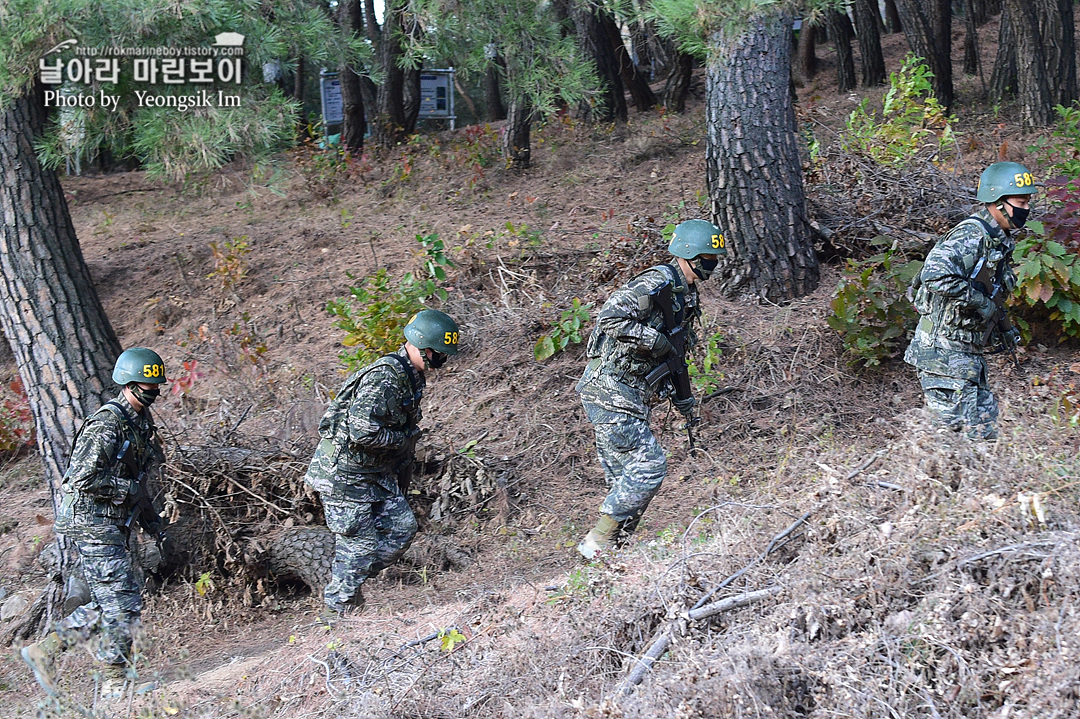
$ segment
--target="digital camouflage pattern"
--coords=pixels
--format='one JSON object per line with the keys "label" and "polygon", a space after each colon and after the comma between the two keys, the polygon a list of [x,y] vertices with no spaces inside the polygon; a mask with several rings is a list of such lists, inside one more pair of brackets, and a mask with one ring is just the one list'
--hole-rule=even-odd
{"label": "digital camouflage pattern", "polygon": [[[661,358],[652,356],[652,349],[663,325],[663,315],[651,296],[665,283],[674,278],[667,266],[656,266],[637,275],[615,292],[602,307],[587,347],[588,365],[576,387],[588,417],[596,432],[597,452],[610,490],[600,510],[620,521],[640,517],[659,488],[666,474],[666,456],[649,428],[650,405],[657,399],[644,378],[661,363]],[[692,345],[691,323],[700,315],[697,289],[688,284],[677,264],[673,264],[675,285],[673,295],[674,310],[685,308],[683,324]],[[671,394],[670,382],[665,381],[659,389],[660,397]]]}
{"label": "digital camouflage pattern", "polygon": [[[983,339],[991,325],[996,307],[989,297],[974,286],[973,277],[979,270],[980,261],[984,260],[1008,293],[1016,286],[1016,277],[1009,263],[1014,243],[984,208],[959,224],[939,241],[928,255],[923,268],[913,285],[916,291],[915,304],[921,318],[903,359],[917,368],[928,406],[937,423],[957,429],[965,428],[973,438],[992,438],[996,434],[997,404],[988,384]],[[993,332],[989,343],[996,345],[1003,340]]]}
{"label": "digital camouflage pattern", "polygon": [[[74,541],[93,600],[59,622],[56,629],[63,642],[69,646],[78,642],[93,641],[96,658],[108,664],[123,664],[130,655],[132,632],[141,614],[141,598],[128,545],[129,530],[124,526],[132,511],[139,473],[151,471],[164,460],[149,410],[137,413],[122,393],[113,401],[127,416],[105,405],[87,420],[77,438],[61,488],[62,497],[55,524],[56,531]],[[125,440],[131,442],[126,452],[133,462],[117,461],[117,455]]]}
{"label": "digital camouflage pattern", "polygon": [[398,483],[398,471],[413,460],[414,440],[422,417],[420,403],[425,385],[424,375],[414,370],[403,346],[396,354],[404,363],[389,354],[349,376],[321,419],[319,430],[321,438],[304,480],[321,495],[328,527],[335,535],[336,542],[332,581],[323,589],[326,605],[336,609],[354,600],[363,581],[397,559],[404,552],[416,531],[416,521]]}

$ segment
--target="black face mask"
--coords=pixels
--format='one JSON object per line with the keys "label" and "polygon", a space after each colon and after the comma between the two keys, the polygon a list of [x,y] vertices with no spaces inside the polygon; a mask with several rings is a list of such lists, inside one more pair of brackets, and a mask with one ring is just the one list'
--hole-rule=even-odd
{"label": "black face mask", "polygon": [[446,362],[449,355],[447,354],[432,350],[432,355],[430,359],[427,359],[425,354],[426,364],[435,369],[441,368]]}
{"label": "black face mask", "polygon": [[697,264],[693,269],[694,274],[701,280],[708,280],[718,264],[718,259],[711,259],[699,258]]}
{"label": "black face mask", "polygon": [[1023,228],[1030,213],[1030,209],[1017,207],[1006,201],[1002,202],[1013,210],[1010,216],[1010,224],[1017,230]]}
{"label": "black face mask", "polygon": [[145,390],[136,383],[131,383],[128,387],[136,399],[145,407],[149,407],[160,395],[160,389],[156,387],[150,390]]}

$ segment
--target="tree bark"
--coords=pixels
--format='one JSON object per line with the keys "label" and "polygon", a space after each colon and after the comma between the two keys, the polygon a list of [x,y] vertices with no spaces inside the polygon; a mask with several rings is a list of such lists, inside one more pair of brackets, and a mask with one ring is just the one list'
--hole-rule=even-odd
{"label": "tree bark", "polygon": [[975,20],[974,0],[964,0],[965,29],[963,71],[965,75],[974,75],[978,72],[979,58],[978,49],[977,26]]}
{"label": "tree bark", "polygon": [[671,70],[667,77],[662,94],[661,102],[668,110],[681,114],[685,112],[686,102],[691,82],[694,59],[691,55],[684,53],[678,53]]}
{"label": "tree bark", "polygon": [[816,54],[816,40],[817,30],[816,26],[809,25],[804,22],[798,40],[796,67],[796,75],[802,83],[808,82],[816,75],[818,68],[818,62]]}
{"label": "tree bark", "polygon": [[1034,4],[1038,8],[1040,30],[1046,65],[1046,76],[1054,103],[1069,106],[1077,97],[1076,47],[1074,33],[1074,0],[1035,0]]}
{"label": "tree bark", "polygon": [[726,233],[728,253],[716,271],[722,290],[729,295],[747,293],[774,303],[807,294],[818,286],[820,269],[813,247],[803,187],[790,76],[790,17],[783,14],[769,14],[749,20],[749,26],[734,37],[718,31],[710,37],[711,50],[707,68],[706,133],[706,169],[713,219]]}
{"label": "tree bark", "polygon": [[598,105],[583,104],[581,114],[588,122],[609,122],[617,119],[625,121],[628,116],[621,74],[610,39],[599,18],[600,6],[595,4],[593,0],[575,0],[571,8],[571,15],[576,31],[578,44],[584,56],[594,62],[598,78],[603,91]]}
{"label": "tree bark", "polygon": [[[58,490],[70,457],[70,446],[78,423],[115,394],[110,378],[112,365],[120,352],[120,344],[97,295],[74,230],[57,173],[40,166],[33,144],[42,131],[44,116],[42,87],[36,86],[12,102],[0,116],[0,207],[4,220],[0,233],[0,325],[10,344],[34,419],[37,441],[55,509],[59,498]],[[54,584],[47,590],[49,602],[46,621],[58,618],[63,586]],[[59,537],[62,574],[72,566],[75,556],[68,542]]]}
{"label": "tree bark", "polygon": [[503,103],[500,89],[501,75],[505,67],[505,63],[501,56],[497,54],[490,62],[484,75],[483,85],[485,104],[485,118],[490,122],[506,119],[506,109]]}
{"label": "tree bark", "polygon": [[385,5],[383,26],[378,32],[378,56],[383,75],[383,82],[378,88],[375,117],[373,121],[372,136],[376,144],[386,147],[392,147],[403,139],[406,122],[404,107],[404,73],[397,63],[402,53],[401,44],[401,37],[405,7],[403,0],[389,0]]}
{"label": "tree bark", "polygon": [[301,106],[301,120],[305,117],[303,110],[303,106],[305,87],[305,60],[302,54],[297,56],[297,63],[293,86],[293,97]]}
{"label": "tree bark", "polygon": [[620,31],[611,14],[602,8],[597,11],[602,28],[606,30],[622,80],[632,99],[636,109],[640,112],[645,112],[650,110],[658,104],[658,100],[650,87],[645,73],[640,72],[626,48]]}
{"label": "tree bark", "polygon": [[932,86],[936,97],[941,105],[948,110],[953,103],[954,93],[952,77],[950,28],[951,24],[951,13],[948,0],[895,0],[908,44],[912,51],[925,60],[933,73]]}
{"label": "tree bark", "polygon": [[1053,107],[1053,98],[1046,75],[1046,62],[1037,9],[1030,0],[1004,0],[1004,4],[1009,7],[1010,15],[1015,30],[1017,67],[1017,95],[1020,105],[1021,123],[1027,128],[1044,127],[1050,124],[1054,116]]}
{"label": "tree bark", "polygon": [[846,13],[831,9],[826,11],[826,20],[835,45],[837,57],[837,68],[838,92],[843,93],[854,89],[856,85],[856,80],[851,41],[853,33],[850,21]]}
{"label": "tree bark", "polygon": [[415,133],[419,117],[420,105],[420,68],[414,68],[403,71],[403,111],[404,115],[403,134],[408,135]]}
{"label": "tree bark", "polygon": [[888,33],[902,32],[903,28],[898,10],[896,4],[896,0],[884,0],[885,14],[885,26]]}
{"label": "tree bark", "polygon": [[991,99],[1000,102],[1015,96],[1017,84],[1016,33],[1009,4],[1003,3],[999,24],[999,33],[997,53],[991,78],[989,92]]}
{"label": "tree bark", "polygon": [[530,140],[532,113],[524,99],[512,99],[509,106],[503,141],[503,151],[509,168],[517,170],[524,170],[530,166],[531,154]]}
{"label": "tree bark", "polygon": [[[351,66],[343,62],[339,67],[339,77],[343,107],[343,124],[341,130],[341,144],[351,150],[358,151],[362,150],[367,127],[365,111],[359,76]],[[338,6],[338,30],[346,37],[364,32],[364,21],[361,0],[342,0]]]}
{"label": "tree bark", "polygon": [[886,69],[880,39],[880,24],[881,18],[876,0],[854,0],[854,14],[861,56],[862,84],[865,88],[883,84],[886,79]]}

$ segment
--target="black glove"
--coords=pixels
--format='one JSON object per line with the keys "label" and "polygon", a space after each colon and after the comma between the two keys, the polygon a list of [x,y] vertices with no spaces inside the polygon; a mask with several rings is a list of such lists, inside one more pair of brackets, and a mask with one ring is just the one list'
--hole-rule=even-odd
{"label": "black glove", "polygon": [[169,536],[164,529],[157,533],[156,542],[163,564],[170,565],[177,563],[179,555],[179,550],[175,543]]}
{"label": "black glove", "polygon": [[657,336],[652,345],[651,350],[651,355],[656,358],[661,358],[674,351],[674,349],[670,342],[664,334],[658,332]]}
{"label": "black glove", "polygon": [[1005,346],[1008,348],[1014,348],[1018,346],[1021,338],[1021,333],[1016,327],[1012,327],[1004,333]]}
{"label": "black glove", "polygon": [[974,308],[983,322],[990,321],[997,309],[997,305],[988,297],[980,292],[974,290],[974,300],[975,298]]}
{"label": "black glove", "polygon": [[689,397],[691,398],[683,399],[673,398],[672,401],[677,410],[686,418],[688,419],[692,418],[694,408],[697,403],[695,397]]}

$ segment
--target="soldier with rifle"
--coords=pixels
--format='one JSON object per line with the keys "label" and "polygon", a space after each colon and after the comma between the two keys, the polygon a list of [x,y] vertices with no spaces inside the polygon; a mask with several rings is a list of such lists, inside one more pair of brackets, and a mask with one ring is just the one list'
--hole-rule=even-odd
{"label": "soldier with rifle", "polygon": [[350,375],[326,410],[319,427],[320,439],[304,481],[320,494],[328,529],[336,536],[331,580],[324,589],[324,609],[319,618],[330,625],[341,619],[349,607],[358,612],[365,602],[360,585],[397,560],[407,550],[417,530],[417,521],[406,499],[421,416],[420,404],[426,384],[425,370],[443,366],[449,356],[457,353],[460,336],[459,326],[445,313],[426,309],[413,316],[404,328],[405,344],[396,352],[384,356]]}
{"label": "soldier with rifle", "polygon": [[690,220],[676,226],[668,249],[676,261],[646,269],[617,290],[603,306],[587,346],[588,365],[576,387],[590,422],[594,425],[598,455],[610,491],[600,508],[600,519],[578,546],[578,551],[590,560],[599,551],[623,544],[635,530],[642,515],[666,476],[666,457],[649,427],[650,407],[659,398],[668,397],[687,421],[688,434],[694,422],[695,400],[691,392],[686,362],[687,349],[692,343],[691,324],[701,315],[696,281],[708,279],[718,263],[718,255],[726,254],[725,239],[719,228],[704,220]]}
{"label": "soldier with rifle", "polygon": [[976,198],[983,206],[940,239],[928,255],[921,271],[912,284],[920,320],[903,359],[916,368],[934,423],[964,432],[972,439],[994,439],[999,405],[988,385],[986,354],[1005,351],[1014,352],[1020,335],[1007,318],[1004,303],[1016,284],[1016,276],[1009,262],[1016,243],[1011,232],[1023,228],[1029,213],[1031,196],[1037,192],[1036,180],[1025,166],[1012,162],[1000,162],[990,165],[981,175]]}
{"label": "soldier with rifle", "polygon": [[101,694],[105,699],[123,696],[132,660],[132,633],[140,618],[142,604],[129,542],[136,523],[157,540],[163,557],[169,554],[163,520],[150,502],[146,478],[162,464],[164,458],[149,407],[160,394],[160,386],[167,381],[164,362],[157,353],[144,347],[125,350],[117,360],[111,377],[123,390],[88,418],[75,438],[71,461],[60,488],[61,498],[54,530],[72,541],[79,555],[92,600],[62,619],[45,639],[21,649],[22,659],[31,667],[39,684],[52,696],[57,696],[54,659],[64,649],[92,640],[95,657],[103,664]]}

